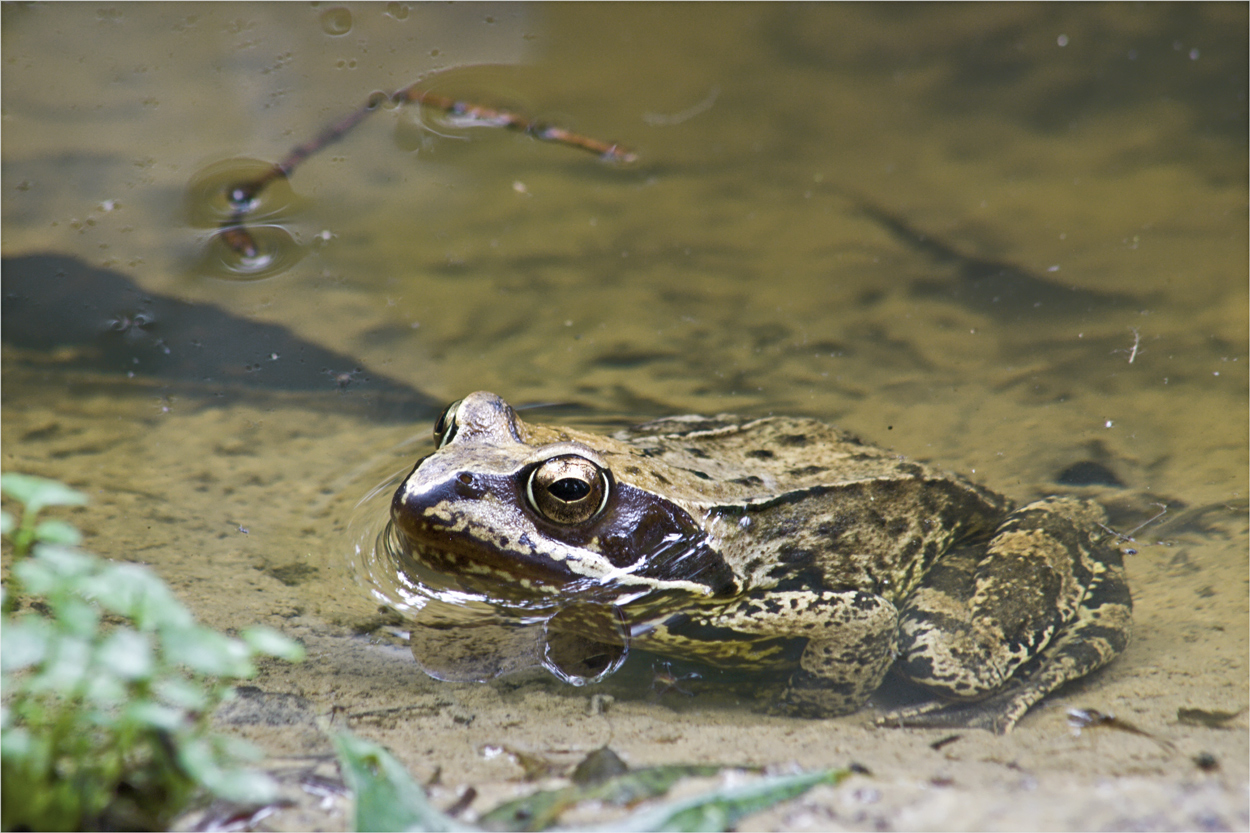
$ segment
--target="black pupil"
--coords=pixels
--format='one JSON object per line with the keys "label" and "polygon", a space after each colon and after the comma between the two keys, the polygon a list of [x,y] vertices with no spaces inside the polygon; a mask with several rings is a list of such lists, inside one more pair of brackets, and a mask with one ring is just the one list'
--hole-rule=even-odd
{"label": "black pupil", "polygon": [[433,432],[435,441],[440,445],[453,438],[455,434],[456,425],[452,405],[439,416],[435,424]]}
{"label": "black pupil", "polygon": [[556,498],[566,502],[571,502],[579,500],[587,496],[591,490],[589,484],[581,480],[573,478],[563,478],[551,484],[549,488],[549,493]]}

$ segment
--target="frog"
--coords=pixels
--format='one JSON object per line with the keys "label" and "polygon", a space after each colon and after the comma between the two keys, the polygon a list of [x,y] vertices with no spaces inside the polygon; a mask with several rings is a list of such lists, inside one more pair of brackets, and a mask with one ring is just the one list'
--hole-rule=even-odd
{"label": "frog", "polygon": [[[759,680],[752,688],[763,710],[817,719],[861,710],[891,673],[919,686],[928,699],[878,714],[879,725],[978,728],[1006,734],[1045,695],[1108,664],[1127,647],[1132,628],[1132,603],[1118,538],[1099,503],[1073,496],[1046,496],[1021,505],[970,480],[901,456],[813,418],[778,416],[670,416],[607,434],[526,422],[497,394],[479,390],[449,405],[434,425],[435,450],[418,461],[393,494],[389,521],[396,547],[412,570],[438,575],[508,616],[526,610],[545,620],[547,668],[571,683],[596,682],[617,669],[630,648]],[[453,646],[463,629],[450,622],[431,626]]]}

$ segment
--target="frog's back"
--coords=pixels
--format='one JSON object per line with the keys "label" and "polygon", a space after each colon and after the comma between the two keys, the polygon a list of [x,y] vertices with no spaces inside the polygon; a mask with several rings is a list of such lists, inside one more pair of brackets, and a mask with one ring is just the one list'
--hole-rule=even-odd
{"label": "frog's back", "polygon": [[654,484],[700,517],[719,551],[749,587],[780,586],[856,587],[896,598],[910,591],[937,557],[956,540],[989,531],[1010,508],[1009,501],[958,476],[941,472],[864,442],[852,434],[812,419],[777,417],[750,419],[722,414],[716,417],[675,417],[644,424],[615,435],[652,464],[643,470],[664,481]]}
{"label": "frog's back", "polygon": [[828,492],[857,483],[947,479],[997,505],[997,497],[963,478],[941,472],[860,440],[857,436],[813,419],[784,417],[748,418],[724,414],[715,417],[687,416],[665,418],[620,431],[614,437],[629,446],[633,453],[648,459],[648,469],[663,463],[666,482],[660,484],[666,494],[697,505],[760,503],[812,489]]}
{"label": "frog's back", "polygon": [[652,464],[661,463],[671,469],[665,489],[695,503],[710,504],[771,499],[780,494],[815,486],[825,486],[871,480],[893,475],[902,459],[886,451],[864,443],[852,434],[811,419],[780,417],[748,418],[725,414],[714,417],[684,416],[656,420],[617,433],[614,437],[629,444]]}

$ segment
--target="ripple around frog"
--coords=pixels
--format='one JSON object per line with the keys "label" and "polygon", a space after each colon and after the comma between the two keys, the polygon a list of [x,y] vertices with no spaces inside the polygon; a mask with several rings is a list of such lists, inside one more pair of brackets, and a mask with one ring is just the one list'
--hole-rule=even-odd
{"label": "ripple around frog", "polygon": [[[411,624],[410,644],[416,661],[425,673],[438,680],[481,683],[503,674],[541,666],[561,680],[577,686],[597,682],[617,670],[629,654],[629,630],[620,608],[608,601],[610,587],[588,583],[574,590],[572,603],[569,595],[502,594],[496,584],[489,593],[459,578],[434,571],[401,545],[389,517],[391,496],[410,470],[406,468],[378,484],[358,503],[347,531],[352,542],[351,562],[355,578],[375,600],[402,614]],[[610,598],[619,602],[619,589]]]}

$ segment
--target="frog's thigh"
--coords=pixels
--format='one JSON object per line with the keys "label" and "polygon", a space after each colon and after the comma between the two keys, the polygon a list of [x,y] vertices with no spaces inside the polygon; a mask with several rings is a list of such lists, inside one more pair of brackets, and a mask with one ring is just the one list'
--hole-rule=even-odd
{"label": "frog's thigh", "polygon": [[821,715],[854,712],[880,684],[895,658],[899,617],[896,608],[882,597],[861,591],[767,591],[755,592],[715,618],[711,624],[765,637],[804,638],[808,640],[796,669],[788,681],[783,695],[785,711]]}
{"label": "frog's thigh", "polygon": [[1043,654],[1050,664],[1032,672],[1028,681],[1035,694],[1019,713],[1050,690],[1109,661],[1127,642],[1129,602],[1119,552],[1107,544],[1108,535],[1098,526],[1105,518],[1097,504],[1065,498],[1050,498],[1028,505],[1009,516],[985,550],[967,546],[944,555],[902,609],[899,670],[913,680],[949,698],[968,700],[985,697],[1007,683],[1023,664]]}

